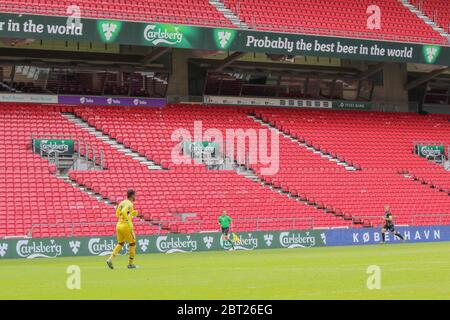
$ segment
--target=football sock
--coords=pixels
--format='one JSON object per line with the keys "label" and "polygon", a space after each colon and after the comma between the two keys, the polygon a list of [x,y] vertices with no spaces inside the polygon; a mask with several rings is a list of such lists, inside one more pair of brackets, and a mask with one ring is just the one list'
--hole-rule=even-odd
{"label": "football sock", "polygon": [[123,244],[120,244],[120,243],[116,245],[110,257],[110,259],[111,259],[117,256],[118,254],[121,250],[123,246]]}
{"label": "football sock", "polygon": [[382,242],[385,242],[385,233],[382,233]]}
{"label": "football sock", "polygon": [[401,234],[397,232],[395,235],[401,239],[404,240],[404,238]]}
{"label": "football sock", "polygon": [[129,245],[129,263],[130,265],[133,264],[134,259],[135,255],[136,248],[135,243]]}

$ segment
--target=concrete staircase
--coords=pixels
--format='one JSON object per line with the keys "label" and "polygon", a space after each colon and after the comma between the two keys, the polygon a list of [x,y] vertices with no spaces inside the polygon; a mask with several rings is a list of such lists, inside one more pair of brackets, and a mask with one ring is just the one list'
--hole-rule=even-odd
{"label": "concrete staircase", "polygon": [[126,147],[121,143],[99,130],[94,127],[90,126],[87,122],[82,119],[71,113],[61,113],[67,120],[72,122],[79,127],[93,135],[98,139],[109,145],[114,148],[118,151],[148,167],[149,170],[164,170],[161,166],[157,165],[151,160],[140,154]]}
{"label": "concrete staircase", "polygon": [[425,187],[428,187],[432,189],[436,189],[440,192],[447,194],[449,197],[450,195],[450,191],[441,188],[433,185],[420,179],[416,178],[412,176],[408,173],[401,174],[404,176],[404,177],[412,181],[420,184]]}
{"label": "concrete staircase", "polygon": [[306,143],[302,142],[295,138],[290,135],[283,132],[277,128],[257,117],[253,115],[248,115],[249,119],[250,118],[261,125],[275,130],[276,132],[285,137],[296,143],[300,146],[305,148],[315,154],[317,154],[324,158],[325,158],[332,162],[336,163],[337,166],[341,166],[345,168],[345,169],[349,171],[353,171],[357,170],[355,167],[345,162],[343,162],[338,159],[331,156],[332,155],[324,154],[322,151],[318,150],[311,146],[308,146]]}
{"label": "concrete staircase", "polygon": [[97,200],[97,201],[105,203],[105,204],[113,207],[115,204],[114,202],[107,198],[105,198],[98,193],[95,192],[79,184],[74,180],[72,180],[68,175],[62,174],[64,175],[56,175],[56,178],[63,180],[66,183],[71,185],[71,186],[80,190],[84,193],[88,195],[88,196]]}
{"label": "concrete staircase", "polygon": [[240,165],[236,170],[238,174],[243,176],[251,181],[260,184],[264,188],[268,188],[272,191],[286,196],[294,201],[303,203],[308,206],[312,206],[319,211],[321,211],[325,214],[331,214],[337,217],[339,217],[345,220],[352,220],[353,224],[361,224],[356,217],[345,217],[342,215],[338,215],[333,212],[328,211],[326,208],[320,208],[317,204],[308,202],[308,200],[304,199],[297,195],[295,195],[288,191],[278,187],[276,187],[271,183],[263,180],[250,168]]}
{"label": "concrete staircase", "polygon": [[223,16],[229,20],[233,25],[241,29],[249,29],[249,27],[245,22],[240,20],[240,18],[229,8],[224,4],[223,0],[209,0],[209,3],[214,6],[217,10],[218,11],[223,14]]}
{"label": "concrete staircase", "polygon": [[418,8],[412,4],[411,4],[409,0],[399,0],[403,5],[404,6],[417,16],[418,18],[422,20],[428,25],[441,35],[443,37],[448,39],[448,40],[450,44],[450,33],[446,32],[443,28],[439,26],[437,22],[436,22],[431,19],[426,15]]}

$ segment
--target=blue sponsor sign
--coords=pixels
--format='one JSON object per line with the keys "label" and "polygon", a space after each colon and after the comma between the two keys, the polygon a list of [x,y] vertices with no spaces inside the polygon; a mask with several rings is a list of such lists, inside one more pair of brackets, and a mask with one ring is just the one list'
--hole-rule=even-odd
{"label": "blue sponsor sign", "polygon": [[[327,246],[361,245],[374,244],[378,244],[381,240],[381,228],[361,228],[359,229],[335,229],[326,231]],[[407,242],[427,242],[450,241],[450,226],[417,226],[413,227],[400,227],[396,228],[405,238]],[[402,241],[390,233],[386,231],[386,243],[398,243]]]}
{"label": "blue sponsor sign", "polygon": [[58,97],[58,104],[83,105],[106,106],[140,107],[165,107],[167,102],[166,99],[147,98],[135,97],[119,97],[97,96],[79,96],[75,95],[71,96],[62,95]]}

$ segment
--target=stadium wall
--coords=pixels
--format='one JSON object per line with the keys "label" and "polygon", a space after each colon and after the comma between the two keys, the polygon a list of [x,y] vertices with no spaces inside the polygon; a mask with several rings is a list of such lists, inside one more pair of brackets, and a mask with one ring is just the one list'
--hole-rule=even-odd
{"label": "stadium wall", "polygon": [[0,102],[19,103],[28,103],[51,104],[76,105],[108,106],[135,107],[165,107],[167,103],[166,99],[135,97],[105,96],[74,95],[57,95],[35,94],[0,93]]}
{"label": "stadium wall", "polygon": [[[275,249],[284,248],[307,248],[325,246],[363,245],[377,244],[381,238],[380,229],[363,229],[304,230],[267,231],[237,233],[239,240],[235,245],[235,250]],[[87,256],[105,256],[110,255],[116,243],[115,237],[80,237],[76,238],[41,238],[0,240],[0,259],[12,259],[17,258],[24,259]],[[199,233],[195,234],[172,234],[137,237],[137,254],[162,253],[176,253],[206,251],[216,251],[229,249],[228,245],[222,241],[220,233]],[[450,241],[450,226],[425,226],[421,227],[399,227],[398,229],[405,237],[408,242],[431,242]],[[399,243],[391,235],[387,235],[386,242],[391,243]],[[127,248],[126,246],[120,254],[126,254]]]}

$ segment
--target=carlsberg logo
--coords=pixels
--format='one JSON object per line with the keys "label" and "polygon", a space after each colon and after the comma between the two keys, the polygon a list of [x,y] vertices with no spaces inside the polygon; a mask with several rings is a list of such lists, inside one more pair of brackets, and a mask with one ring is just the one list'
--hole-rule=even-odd
{"label": "carlsberg logo", "polygon": [[62,253],[62,246],[58,244],[52,239],[49,244],[42,241],[24,240],[19,240],[16,245],[16,250],[17,254],[21,257],[30,259],[34,258],[41,257],[47,258],[60,256]]}
{"label": "carlsberg logo", "polygon": [[226,48],[225,47],[230,39],[231,37],[231,32],[227,32],[223,31],[218,33],[219,41],[222,48]]}
{"label": "carlsberg logo", "polygon": [[68,152],[69,148],[69,146],[63,142],[62,144],[58,144],[55,142],[49,142],[46,140],[42,140],[40,145],[40,149],[44,152],[48,154],[55,153],[63,153]]}
{"label": "carlsberg logo", "polygon": [[69,245],[72,251],[75,255],[79,252],[79,249],[81,245],[81,242],[79,241],[77,241],[73,240],[75,241],[71,241],[70,240]]}
{"label": "carlsberg logo", "polygon": [[150,241],[147,239],[140,239],[138,242],[138,243],[140,247],[143,252],[146,252],[149,246]]}
{"label": "carlsberg logo", "polygon": [[102,24],[102,30],[106,40],[109,41],[115,32],[116,32],[117,28],[117,24],[109,23],[106,23]]}
{"label": "carlsberg logo", "polygon": [[427,146],[422,146],[421,151],[421,153],[425,156],[440,156],[441,154],[441,150],[435,147]]}
{"label": "carlsberg logo", "polygon": [[[254,237],[252,233],[247,233],[249,234],[242,234],[238,235],[239,239],[239,241],[233,241],[231,237],[230,238],[234,245],[234,249],[237,250],[252,250],[258,248],[258,238]],[[224,240],[221,236],[220,240],[220,244],[222,248],[226,249],[230,249],[232,247],[231,246],[228,241],[224,241]]]}
{"label": "carlsberg logo", "polygon": [[103,20],[97,22],[98,31],[99,31],[101,37],[104,42],[112,42],[116,39],[119,34],[122,27],[122,22],[118,21],[109,21]]}
{"label": "carlsberg logo", "polygon": [[191,236],[188,236],[184,239],[177,237],[159,236],[157,239],[156,244],[157,250],[164,253],[187,252],[197,251],[197,241],[191,239]]}
{"label": "carlsberg logo", "polygon": [[316,242],[316,241],[315,237],[308,232],[305,233],[305,235],[298,233],[285,232],[281,232],[279,238],[280,243],[282,247],[288,248],[311,247],[315,246]]}
{"label": "carlsberg logo", "polygon": [[99,238],[93,238],[89,240],[88,245],[88,249],[91,254],[101,256],[110,255],[114,249],[115,245],[113,240],[102,240]]}
{"label": "carlsberg logo", "polygon": [[439,56],[441,51],[441,47],[440,46],[426,45],[428,46],[423,46],[423,55],[427,63],[431,64],[435,62]]}
{"label": "carlsberg logo", "polygon": [[216,29],[214,30],[216,46],[220,49],[228,49],[231,45],[235,37],[236,33],[236,31],[227,29]]}
{"label": "carlsberg logo", "polygon": [[6,255],[8,248],[8,244],[6,243],[1,243],[0,246],[0,257],[4,257]]}
{"label": "carlsberg logo", "polygon": [[207,249],[210,249],[212,247],[214,240],[215,239],[211,236],[206,236],[202,238],[204,239],[203,240]]}
{"label": "carlsberg logo", "polygon": [[179,31],[179,27],[173,27],[174,31],[170,31],[166,28],[162,29],[156,25],[148,25],[144,31],[144,38],[148,41],[155,45],[163,44],[168,45],[175,45],[181,43],[183,40],[183,34]]}

